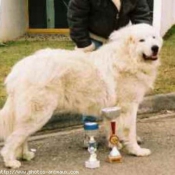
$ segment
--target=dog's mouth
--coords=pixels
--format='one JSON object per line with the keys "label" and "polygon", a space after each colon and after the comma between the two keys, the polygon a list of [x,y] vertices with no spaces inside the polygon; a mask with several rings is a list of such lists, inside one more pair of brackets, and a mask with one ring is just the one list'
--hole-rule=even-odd
{"label": "dog's mouth", "polygon": [[147,56],[147,55],[143,53],[143,56],[144,60],[152,61],[156,61],[158,58],[158,54],[157,53],[155,54],[150,55],[152,56]]}

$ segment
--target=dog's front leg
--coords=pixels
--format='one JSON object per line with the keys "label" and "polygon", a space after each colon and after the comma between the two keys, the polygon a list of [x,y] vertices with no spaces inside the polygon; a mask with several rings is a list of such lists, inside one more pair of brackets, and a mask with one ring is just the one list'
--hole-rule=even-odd
{"label": "dog's front leg", "polygon": [[135,155],[138,156],[147,156],[151,154],[151,151],[148,149],[142,148],[138,145],[137,141],[136,126],[136,121],[138,108],[139,104],[135,103],[124,103],[126,104],[121,104],[121,114],[119,118],[117,120],[116,118],[118,129],[118,135],[120,139],[123,143],[124,148],[125,147],[129,154]]}

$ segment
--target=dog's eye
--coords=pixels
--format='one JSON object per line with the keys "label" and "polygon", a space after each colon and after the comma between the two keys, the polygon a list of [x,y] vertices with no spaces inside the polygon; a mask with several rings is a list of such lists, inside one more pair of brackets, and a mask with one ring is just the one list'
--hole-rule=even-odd
{"label": "dog's eye", "polygon": [[145,40],[144,39],[140,39],[139,42],[144,42]]}
{"label": "dog's eye", "polygon": [[153,40],[154,39],[157,37],[153,36]]}

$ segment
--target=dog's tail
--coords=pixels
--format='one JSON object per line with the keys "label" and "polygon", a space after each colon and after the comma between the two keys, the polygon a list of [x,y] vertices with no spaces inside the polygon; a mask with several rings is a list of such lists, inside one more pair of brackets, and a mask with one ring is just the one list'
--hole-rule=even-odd
{"label": "dog's tail", "polygon": [[12,133],[14,124],[14,117],[13,102],[11,97],[8,97],[8,98],[3,108],[2,109],[1,111],[0,109],[0,138],[5,140],[8,136]]}

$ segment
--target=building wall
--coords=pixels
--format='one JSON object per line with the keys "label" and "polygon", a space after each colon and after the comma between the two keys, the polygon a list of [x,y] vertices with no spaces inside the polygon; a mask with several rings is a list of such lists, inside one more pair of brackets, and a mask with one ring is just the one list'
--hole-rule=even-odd
{"label": "building wall", "polygon": [[[12,40],[20,36],[25,33],[26,29],[28,28],[27,9],[27,1],[29,0],[0,0],[0,42],[5,41]],[[175,24],[175,0],[154,0],[153,24],[160,32],[162,36],[163,36],[172,25]]]}
{"label": "building wall", "polygon": [[172,25],[175,24],[175,0],[154,0],[154,11],[153,24],[160,32],[162,36],[163,36]]}
{"label": "building wall", "polygon": [[0,8],[0,41],[5,41],[12,40],[20,36],[25,33],[28,24],[26,12],[27,4],[27,0],[0,0],[1,1]]}
{"label": "building wall", "polygon": [[173,0],[163,0],[162,11],[162,17],[161,22],[162,20],[161,27],[161,33],[164,34],[165,34],[168,29],[174,24],[175,24],[175,12],[174,14],[175,8],[175,1]]}

